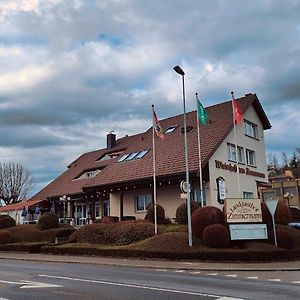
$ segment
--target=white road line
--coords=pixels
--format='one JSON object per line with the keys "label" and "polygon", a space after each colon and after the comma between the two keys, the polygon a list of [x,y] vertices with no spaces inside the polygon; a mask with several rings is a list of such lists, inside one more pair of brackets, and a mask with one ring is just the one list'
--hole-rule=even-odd
{"label": "white road line", "polygon": [[194,271],[190,272],[190,274],[200,274],[202,272],[200,271]]}
{"label": "white road line", "polygon": [[0,296],[0,300],[10,300],[6,298],[1,298]]}
{"label": "white road line", "polygon": [[282,280],[280,279],[275,279],[277,278],[273,279],[267,279],[268,281],[279,282]]}
{"label": "white road line", "polygon": [[208,273],[207,275],[211,276],[215,276],[219,274],[217,273]]}
{"label": "white road line", "polygon": [[230,277],[234,278],[237,277],[237,274],[227,274],[226,277]]}
{"label": "white road line", "polygon": [[258,279],[258,276],[249,276],[251,277],[246,277],[249,279]]}
{"label": "white road line", "polygon": [[296,284],[300,284],[300,281],[294,281],[291,283]]}
{"label": "white road line", "polygon": [[182,273],[186,271],[184,270],[176,270],[173,272],[178,273]]}
{"label": "white road line", "polygon": [[208,297],[214,298],[218,300],[242,300],[244,299],[234,298],[229,298],[215,295],[211,294],[192,292],[179,290],[163,288],[147,286],[137,285],[133,284],[129,284],[114,282],[97,280],[93,280],[77,278],[58,276],[39,274],[40,277],[43,277],[57,279],[73,281],[87,282],[106,285],[117,286],[125,287],[142,289],[158,291],[175,293],[180,294],[192,295]]}
{"label": "white road line", "polygon": [[154,269],[157,271],[163,272],[167,272],[167,269]]}

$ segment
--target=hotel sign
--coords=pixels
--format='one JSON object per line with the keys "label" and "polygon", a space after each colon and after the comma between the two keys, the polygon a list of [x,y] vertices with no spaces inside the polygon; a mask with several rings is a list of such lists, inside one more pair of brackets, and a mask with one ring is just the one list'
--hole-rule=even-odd
{"label": "hotel sign", "polygon": [[245,168],[240,167],[238,168],[236,164],[224,163],[221,161],[215,160],[215,164],[216,168],[221,169],[227,170],[231,172],[237,172],[237,169],[239,169],[239,173],[242,174],[258,177],[263,178],[264,178],[267,176],[263,173],[262,173],[248,169],[247,167]]}
{"label": "hotel sign", "polygon": [[225,209],[227,221],[229,223],[257,223],[262,222],[262,215],[261,204],[260,199],[226,199],[225,205]]}

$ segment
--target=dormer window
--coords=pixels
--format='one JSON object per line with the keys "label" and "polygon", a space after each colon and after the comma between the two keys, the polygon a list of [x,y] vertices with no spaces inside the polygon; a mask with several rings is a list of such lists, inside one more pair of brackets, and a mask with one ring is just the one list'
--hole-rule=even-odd
{"label": "dormer window", "polygon": [[103,161],[115,158],[119,156],[120,156],[120,154],[124,151],[122,150],[123,151],[112,152],[104,154],[104,155],[97,159],[97,161]]}
{"label": "dormer window", "polygon": [[[186,129],[187,133],[191,132],[193,130],[193,126],[189,125],[186,127]],[[182,127],[181,130],[181,134],[184,134],[184,127]]]}
{"label": "dormer window", "polygon": [[143,151],[139,151],[126,154],[121,157],[118,161],[118,162],[129,161],[143,158],[149,151],[150,150],[141,150]]}
{"label": "dormer window", "polygon": [[165,132],[163,133],[167,134],[172,132],[176,130],[175,129],[179,126],[177,125],[173,125],[169,127],[165,130]]}

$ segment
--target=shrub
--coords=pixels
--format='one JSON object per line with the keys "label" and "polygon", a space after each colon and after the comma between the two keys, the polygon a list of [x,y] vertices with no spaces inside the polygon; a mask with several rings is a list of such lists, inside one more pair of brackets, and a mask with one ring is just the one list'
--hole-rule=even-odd
{"label": "shrub", "polygon": [[[176,221],[180,224],[186,224],[188,223],[187,210],[187,202],[183,203],[176,209]],[[197,201],[191,201],[191,215],[195,211],[200,207]]]}
{"label": "shrub", "polygon": [[38,224],[38,228],[41,230],[44,230],[53,228],[57,228],[59,226],[59,222],[58,217],[55,213],[49,212],[45,213],[39,218]]}
{"label": "shrub", "polygon": [[8,215],[1,215],[0,218],[0,229],[3,229],[15,226],[16,224],[14,219]]}
{"label": "shrub", "polygon": [[[157,216],[157,224],[163,224],[165,220],[165,211],[163,207],[161,205],[157,204],[156,206]],[[153,223],[154,223],[154,206],[152,203],[147,210],[146,219]]]}
{"label": "shrub", "polygon": [[221,224],[213,224],[204,228],[202,236],[203,236],[203,241],[204,245],[205,245],[212,248],[226,248],[229,246],[230,242],[230,237],[228,229],[223,225]]}
{"label": "shrub", "polygon": [[223,224],[223,226],[225,222],[225,218],[224,214],[221,209],[211,206],[205,206],[207,207],[198,208],[192,215],[192,220],[193,236],[202,239],[202,233],[205,227],[206,227],[213,224]]}
{"label": "shrub", "polygon": [[103,218],[99,219],[99,223],[104,224],[111,224],[116,222],[119,221],[119,218],[114,216],[104,216]]}
{"label": "shrub", "polygon": [[[277,246],[281,248],[290,249],[294,248],[295,245],[294,240],[292,235],[287,229],[281,228],[276,228]],[[274,231],[272,230],[268,232],[269,241],[273,244],[274,244]]]}
{"label": "shrub", "polygon": [[6,230],[0,230],[0,244],[7,244],[11,242],[12,240],[12,235],[10,231]]}
{"label": "shrub", "polygon": [[128,244],[145,239],[154,235],[154,226],[150,222],[144,221],[124,221],[113,224],[92,224],[86,225],[82,227],[77,230],[77,236],[76,240],[80,243],[85,243],[114,244],[114,243],[121,244]]}
{"label": "shrub", "polygon": [[67,229],[63,229],[59,231],[55,234],[55,237],[69,237],[72,233],[76,231],[76,229],[72,228],[65,228]]}
{"label": "shrub", "polygon": [[[275,223],[278,224],[284,225],[288,225],[289,222],[291,222],[292,218],[291,212],[289,207],[288,206],[283,200],[279,200],[277,206],[275,213]],[[261,203],[263,223],[267,224],[269,229],[271,224],[272,226],[272,217],[265,203]]]}

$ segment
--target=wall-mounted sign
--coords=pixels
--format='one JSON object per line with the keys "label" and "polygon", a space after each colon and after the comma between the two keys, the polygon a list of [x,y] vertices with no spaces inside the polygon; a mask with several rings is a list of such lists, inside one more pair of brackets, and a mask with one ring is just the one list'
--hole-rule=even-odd
{"label": "wall-mounted sign", "polygon": [[[237,172],[237,166],[236,164],[224,163],[221,161],[215,160],[215,164],[216,168],[221,169],[227,170],[231,172]],[[242,174],[258,177],[263,178],[264,178],[267,176],[263,173],[257,172],[249,169],[249,168],[246,167],[246,168],[239,167],[239,173]]]}
{"label": "wall-mounted sign", "polygon": [[226,198],[226,188],[225,179],[223,177],[219,177],[216,179],[217,183],[217,200],[220,204],[224,204],[224,202]]}
{"label": "wall-mounted sign", "polygon": [[262,213],[260,199],[226,199],[225,209],[227,221],[229,223],[253,223],[262,222]]}
{"label": "wall-mounted sign", "polygon": [[185,181],[181,181],[180,185],[180,189],[182,193],[186,193],[187,194],[189,189],[188,186],[187,182]]}
{"label": "wall-mounted sign", "polygon": [[231,240],[243,240],[262,239],[267,239],[268,237],[267,228],[266,224],[230,224],[229,227]]}

